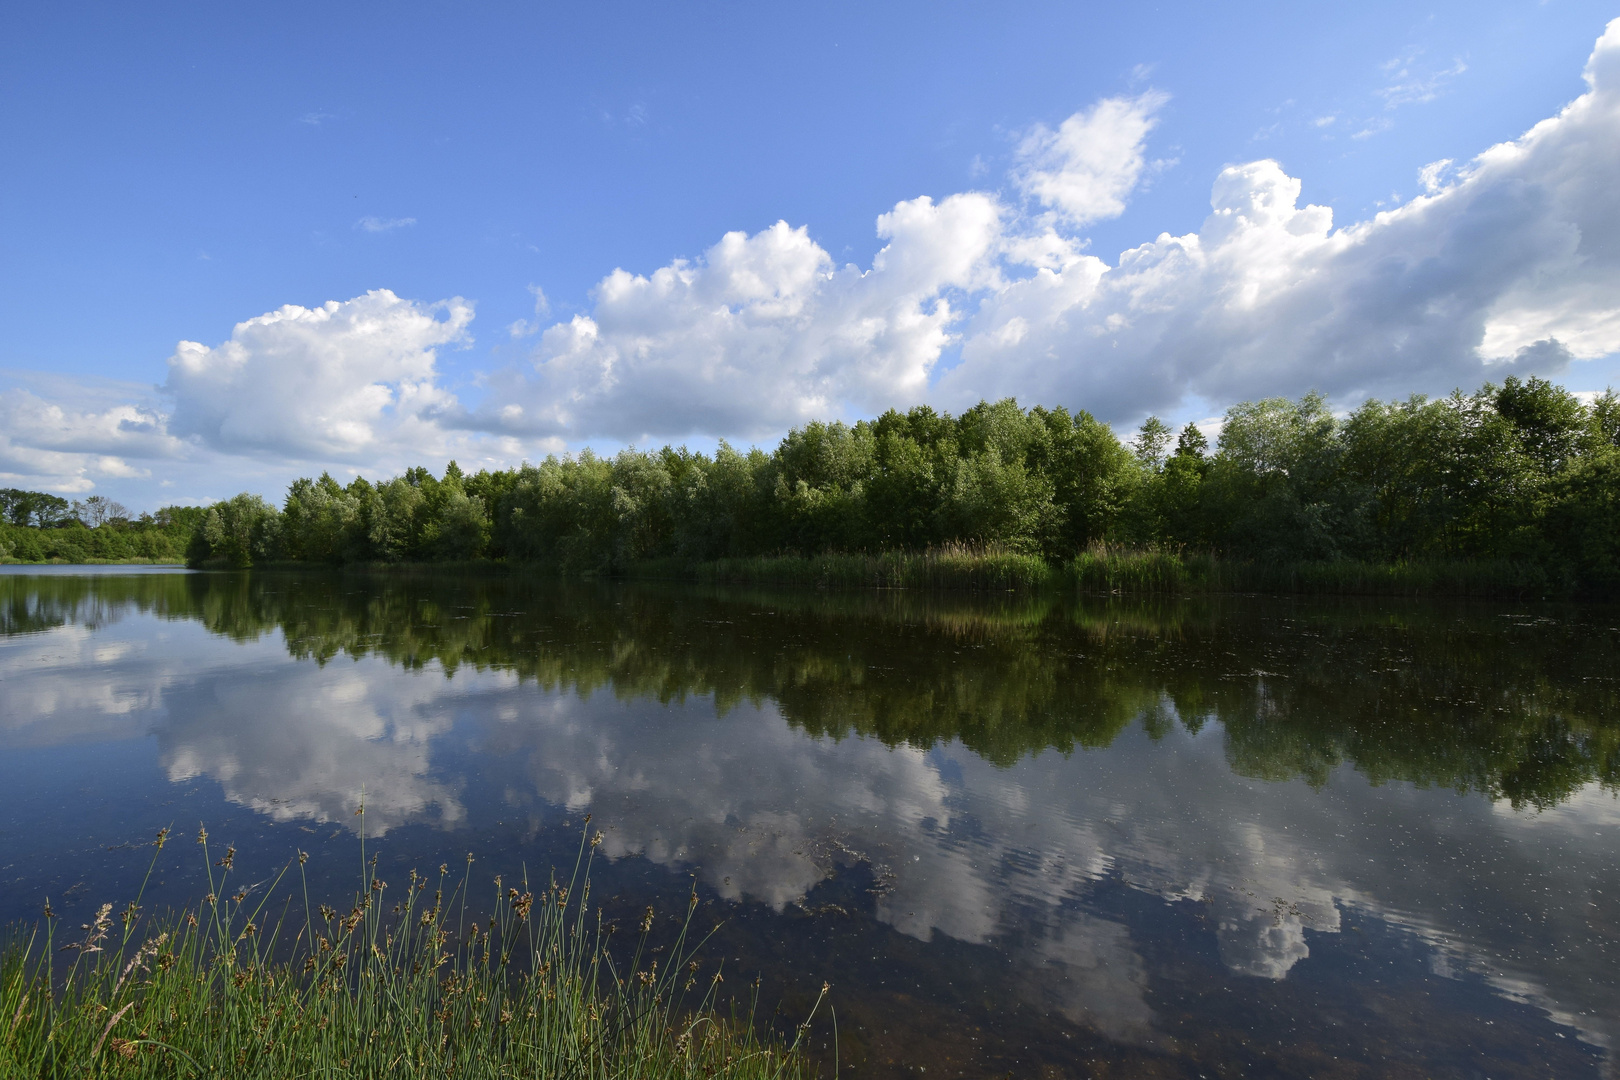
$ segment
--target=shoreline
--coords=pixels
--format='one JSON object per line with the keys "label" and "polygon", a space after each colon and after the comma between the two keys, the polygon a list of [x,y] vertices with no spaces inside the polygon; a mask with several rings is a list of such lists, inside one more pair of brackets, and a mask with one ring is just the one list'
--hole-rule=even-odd
{"label": "shoreline", "polygon": [[1369,563],[1353,560],[1279,562],[1271,563],[1223,559],[1210,554],[1094,549],[1062,564],[1038,556],[888,553],[876,556],[827,555],[811,557],[778,556],[671,565],[673,559],[631,567],[624,576],[633,579],[672,577],[715,584],[785,584],[823,587],[936,588],[989,592],[1044,592],[1056,590],[1133,595],[1189,595],[1256,593],[1283,595],[1353,595],[1534,600],[1549,599],[1600,599],[1550,575],[1542,567],[1492,560],[1415,560],[1392,563]]}
{"label": "shoreline", "polygon": [[144,566],[173,566],[186,567],[186,561],[182,558],[166,558],[88,559],[75,561],[57,558],[42,560],[23,560],[6,556],[0,558],[0,566],[94,566],[117,565]]}
{"label": "shoreline", "polygon": [[[702,561],[667,558],[639,561],[613,571],[566,575],[547,564],[506,560],[324,564],[279,561],[250,568],[265,571],[330,571],[416,575],[441,573],[568,576],[580,580],[677,581],[705,584],[1030,594],[1064,592],[1152,595],[1270,594],[1600,601],[1613,598],[1605,592],[1581,588],[1573,581],[1536,564],[1474,559],[1416,559],[1382,564],[1352,560],[1267,562],[1229,559],[1206,553],[1096,548],[1065,562],[1009,552],[954,549],[873,554],[777,555]],[[193,569],[233,570],[239,568],[204,564]]]}

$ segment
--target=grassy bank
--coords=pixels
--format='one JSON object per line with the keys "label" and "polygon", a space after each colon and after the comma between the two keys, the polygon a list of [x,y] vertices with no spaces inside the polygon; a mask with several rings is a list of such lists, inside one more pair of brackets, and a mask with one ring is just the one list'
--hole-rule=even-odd
{"label": "grassy bank", "polygon": [[700,962],[688,937],[695,895],[679,935],[654,953],[647,940],[656,914],[647,908],[638,942],[631,932],[615,943],[613,929],[589,912],[589,847],[582,842],[580,859],[566,881],[496,883],[487,919],[475,917],[468,901],[471,861],[457,883],[444,865],[434,874],[386,884],[373,876],[345,912],[309,905],[301,858],[288,887],[287,871],[266,890],[238,888],[229,880],[235,849],[210,864],[210,893],[194,910],[155,924],[134,903],[120,912],[105,904],[88,924],[70,931],[48,913],[43,927],[10,943],[0,960],[0,1075],[23,1077],[388,1077],[709,1078],[794,1078],[810,1072],[797,1047],[761,1037],[750,1018],[719,1014],[720,969]]}
{"label": "grassy bank", "polygon": [[1570,587],[1534,565],[1484,560],[1415,560],[1392,563],[1368,563],[1351,560],[1262,562],[1224,559],[1208,553],[1095,546],[1066,564],[993,549],[954,547],[919,553],[890,552],[879,555],[776,556],[696,562],[668,559],[636,564],[627,577],[679,579],[715,584],[780,585],[1037,592],[1058,589],[1139,594],[1262,593],[1514,598],[1524,599],[1569,595]]}

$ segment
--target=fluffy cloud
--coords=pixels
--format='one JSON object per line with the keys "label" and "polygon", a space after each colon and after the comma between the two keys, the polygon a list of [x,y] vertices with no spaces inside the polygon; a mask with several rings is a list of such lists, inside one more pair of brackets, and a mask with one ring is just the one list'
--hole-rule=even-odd
{"label": "fluffy cloud", "polygon": [[1143,143],[1166,96],[1150,92],[1133,99],[1109,99],[1069,118],[1055,132],[1039,125],[1021,141],[1015,181],[1039,211],[1023,222],[994,194],[975,192],[903,201],[877,219],[877,236],[886,243],[867,270],[836,263],[802,228],[782,222],[753,236],[732,232],[696,260],[677,260],[646,277],[617,270],[598,285],[593,310],[543,333],[532,371],[502,373],[490,406],[464,419],[467,425],[510,433],[631,438],[687,434],[759,435],[819,417],[912,404],[930,397],[937,366],[976,304],[1004,289],[1003,269],[1009,257],[1024,265],[1072,264],[1081,241],[1061,230],[1118,215],[1146,167]]}
{"label": "fluffy cloud", "polygon": [[607,435],[624,438],[693,432],[757,435],[848,408],[871,409],[927,396],[931,370],[951,337],[950,327],[961,318],[948,293],[981,289],[994,279],[993,253],[1002,233],[1003,207],[988,195],[968,192],[936,202],[926,197],[901,203],[878,219],[878,235],[887,241],[868,271],[837,266],[806,230],[780,223],[755,235],[730,232],[696,261],[678,260],[646,277],[618,270],[599,283],[592,312],[553,326],[542,333],[533,371],[497,376],[492,406],[464,419],[468,425],[521,434]]}
{"label": "fluffy cloud", "polygon": [[[1109,261],[1085,252],[1084,225],[1119,215],[1149,168],[1146,144],[1165,94],[1110,99],[1022,138],[1010,180],[1023,209],[982,191],[902,203],[877,220],[883,246],[869,270],[840,266],[802,229],[781,223],[753,236],[733,232],[697,260],[677,260],[647,277],[617,270],[598,285],[593,310],[544,331],[530,370],[503,373],[494,405],[460,422],[507,433],[621,437],[768,433],[815,416],[862,413],[929,400],[953,409],[1000,395],[1088,408],[1106,418],[1126,419],[1195,397],[1218,401],[1318,389],[1344,397],[1468,386],[1515,369],[1554,374],[1570,362],[1620,351],[1620,190],[1606,179],[1620,173],[1620,26],[1617,20],[1598,42],[1585,72],[1590,91],[1519,139],[1491,148],[1460,169],[1445,161],[1422,170],[1426,195],[1371,219],[1336,229],[1330,208],[1300,204],[1301,182],[1269,159],[1228,167],[1214,180],[1210,214],[1196,233],[1160,236]],[[961,363],[942,363],[957,347]]]}
{"label": "fluffy cloud", "polygon": [[1014,177],[1019,189],[1075,227],[1123,214],[1129,194],[1137,186],[1146,164],[1144,142],[1155,124],[1154,115],[1169,97],[1161,92],[1149,92],[1133,99],[1109,98],[1066,119],[1055,132],[1038,124],[1019,145],[1020,166]]}
{"label": "fluffy cloud", "polygon": [[436,348],[466,341],[474,306],[460,297],[430,305],[399,298],[387,290],[375,290],[360,297],[311,309],[293,305],[237,324],[229,340],[215,347],[182,340],[170,360],[165,391],[175,403],[167,428],[174,435],[193,438],[213,449],[238,453],[264,452],[316,461],[373,461],[394,444],[436,449],[443,440],[434,416],[456,403],[437,383]]}
{"label": "fluffy cloud", "polygon": [[352,299],[311,308],[290,305],[238,324],[228,340],[213,346],[182,340],[169,360],[167,381],[154,388],[34,375],[29,385],[0,388],[0,484],[78,493],[98,488],[147,488],[145,502],[186,497],[187,491],[151,492],[180,480],[208,497],[227,496],[247,481],[272,494],[294,475],[324,468],[384,471],[455,456],[473,465],[514,463],[532,448],[447,427],[442,417],[460,408],[454,395],[444,388],[436,365],[440,347],[467,344],[474,305],[460,298],[425,304],[380,289]]}
{"label": "fluffy cloud", "polygon": [[[546,326],[544,299],[504,337],[536,340],[524,363],[486,376],[483,402],[467,408],[441,384],[438,349],[467,343],[473,305],[457,297],[431,304],[380,291],[314,308],[291,306],[245,321],[219,346],[182,342],[170,359],[163,403],[68,410],[19,390],[0,397],[0,472],[14,481],[76,491],[145,470],[137,461],[221,453],[301,469],[345,465],[377,471],[452,455],[509,463],[575,440],[677,438],[692,434],[764,439],[811,418],[867,414],[926,401],[953,409],[1001,396],[1088,409],[1106,420],[1128,421],[1193,400],[1216,403],[1317,389],[1342,399],[1467,387],[1514,370],[1548,373],[1620,351],[1620,188],[1609,179],[1620,174],[1620,19],[1598,40],[1584,72],[1589,90],[1549,120],[1465,163],[1438,161],[1418,171],[1425,194],[1367,220],[1336,227],[1330,208],[1300,203],[1302,184],[1271,159],[1232,165],[1214,179],[1209,216],[1185,236],[1165,233],[1110,260],[1088,251],[1087,226],[1120,214],[1153,167],[1147,147],[1165,94],[1105,99],[1052,127],[1037,124],[1018,141],[1004,189],[904,200],[876,220],[880,248],[867,266],[837,263],[804,226],[729,233],[696,258],[675,260],[647,274],[618,269],[599,282],[587,311]],[[1413,82],[1404,100],[1429,92]]]}
{"label": "fluffy cloud", "polygon": [[1220,401],[1317,387],[1341,395],[1467,386],[1514,366],[1554,373],[1571,359],[1599,358],[1620,349],[1620,192],[1605,178],[1620,174],[1620,21],[1599,41],[1586,71],[1590,91],[1519,139],[1488,149],[1445,186],[1432,174],[1433,193],[1348,228],[1335,229],[1329,208],[1299,204],[1300,182],[1271,160],[1226,168],[1214,184],[1211,213],[1197,233],[1160,238],[1124,253],[1112,267],[1089,255],[1060,270],[1041,269],[984,299],[966,333],[962,363],[942,380],[940,395],[953,403],[1003,394],[1086,404],[1112,417],[1168,406],[1189,393]]}

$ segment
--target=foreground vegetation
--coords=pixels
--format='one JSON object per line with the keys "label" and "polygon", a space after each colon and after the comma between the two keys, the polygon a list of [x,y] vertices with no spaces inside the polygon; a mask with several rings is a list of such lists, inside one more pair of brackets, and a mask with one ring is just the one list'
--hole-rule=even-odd
{"label": "foreground vegetation", "polygon": [[1588,404],[1543,379],[1509,380],[1438,400],[1370,401],[1342,419],[1318,395],[1241,404],[1229,410],[1213,451],[1197,426],[1175,434],[1151,417],[1128,444],[1086,413],[985,402],[956,417],[921,407],[854,424],[814,423],[790,433],[772,453],[721,446],[713,457],[681,448],[555,458],[514,470],[466,475],[452,462],[441,478],[419,467],[386,482],[299,479],[278,509],[249,494],[210,508],[188,549],[193,565],[250,566],[284,561],[327,564],[502,559],[573,573],[676,572],[715,579],[876,578],[905,583],[956,577],[1029,580],[1119,578],[1121,551],[1135,552],[1129,572],[1211,589],[1285,564],[1338,567],[1304,574],[1325,589],[1337,578],[1436,586],[1449,580],[1541,583],[1553,591],[1611,592],[1620,587],[1620,398],[1611,392]]}
{"label": "foreground vegetation", "polygon": [[[471,861],[458,887],[446,868],[391,885],[376,879],[376,858],[348,913],[308,905],[308,886],[301,881],[302,917],[275,917],[280,878],[266,892],[230,884],[234,847],[209,866],[210,893],[195,910],[159,926],[144,918],[137,903],[117,912],[107,904],[73,936],[59,930],[47,904],[45,929],[10,945],[0,959],[0,1075],[11,1077],[405,1077],[792,1078],[809,1071],[796,1047],[760,1038],[749,1018],[721,1017],[715,1006],[719,969],[702,970],[683,929],[666,951],[646,948],[655,913],[650,907],[621,967],[609,947],[613,930],[589,915],[588,848],[568,880],[504,885],[496,878],[493,912],[481,922],[467,903]],[[71,955],[62,971],[56,956]]]}

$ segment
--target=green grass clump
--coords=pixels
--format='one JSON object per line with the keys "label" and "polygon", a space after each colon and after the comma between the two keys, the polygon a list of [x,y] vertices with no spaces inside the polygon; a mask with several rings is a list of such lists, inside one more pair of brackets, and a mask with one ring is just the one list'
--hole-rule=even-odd
{"label": "green grass clump", "polygon": [[1070,579],[1083,591],[1150,593],[1201,591],[1211,586],[1215,559],[1205,556],[1189,557],[1180,552],[1151,548],[1129,548],[1095,545],[1077,556],[1067,567]]}
{"label": "green grass clump", "polygon": [[589,914],[589,856],[601,834],[582,849],[569,880],[497,887],[493,913],[480,921],[467,910],[471,858],[459,884],[442,865],[435,878],[415,873],[392,887],[376,878],[376,858],[348,913],[320,905],[294,917],[295,893],[282,894],[283,913],[272,925],[268,917],[286,871],[256,900],[250,887],[228,894],[234,848],[209,867],[210,892],[195,910],[153,925],[133,902],[121,912],[107,904],[65,944],[47,904],[46,926],[11,943],[0,958],[0,1077],[70,1078],[486,1077],[789,1080],[811,1072],[798,1047],[759,1033],[750,1016],[721,1015],[716,1003],[721,974],[701,967],[686,934],[698,901],[693,893],[678,938],[655,954],[647,945],[655,913],[648,907],[638,940],[615,959],[612,926]]}

